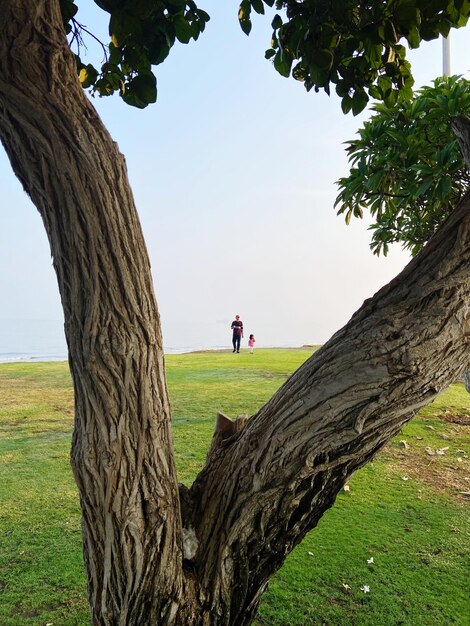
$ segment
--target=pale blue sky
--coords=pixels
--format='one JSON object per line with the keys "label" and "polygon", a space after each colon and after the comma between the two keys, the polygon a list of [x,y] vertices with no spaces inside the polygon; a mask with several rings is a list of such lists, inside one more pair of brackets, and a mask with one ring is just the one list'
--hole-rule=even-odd
{"label": "pale blue sky", "polygon": [[[213,17],[199,42],[176,46],[158,73],[159,102],[142,112],[127,106],[117,97],[93,101],[125,156],[151,259],[166,346],[218,346],[230,342],[229,326],[236,312],[242,316],[247,332],[254,332],[260,345],[294,345],[323,342],[347,321],[360,304],[399,272],[409,258],[397,248],[385,259],[371,255],[366,222],[356,222],[347,228],[332,208],[336,194],[335,180],[349,171],[342,143],[352,138],[365,117],[342,116],[338,98],[306,92],[300,83],[280,77],[263,57],[270,39],[270,19],[255,18],[252,34],[247,39],[237,24],[237,4],[208,0],[201,4]],[[16,181],[3,150],[0,154],[2,197],[0,243],[0,319],[48,319],[61,324],[62,312],[46,238],[39,216]],[[428,43],[410,56],[418,88],[442,73],[441,41]],[[452,72],[470,77],[470,39],[467,28],[452,32]],[[95,9],[92,2],[85,2],[78,17],[91,28]]]}

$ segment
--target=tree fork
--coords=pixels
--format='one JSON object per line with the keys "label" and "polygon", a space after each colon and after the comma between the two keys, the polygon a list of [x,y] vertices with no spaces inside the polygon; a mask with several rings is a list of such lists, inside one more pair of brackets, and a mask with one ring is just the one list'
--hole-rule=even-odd
{"label": "tree fork", "polygon": [[425,405],[460,375],[469,366],[470,315],[470,195],[467,195],[428,244],[393,281],[364,304],[347,325],[295,372],[266,405],[248,421],[244,429],[211,454],[211,461],[197,478],[190,491],[197,508],[195,519],[201,521],[195,530],[200,545],[195,559],[200,579],[206,582],[225,569],[219,599],[232,618],[226,624],[242,624],[244,611],[250,612],[253,604],[259,602],[258,594],[289,552],[320,519],[352,472],[363,465]]}

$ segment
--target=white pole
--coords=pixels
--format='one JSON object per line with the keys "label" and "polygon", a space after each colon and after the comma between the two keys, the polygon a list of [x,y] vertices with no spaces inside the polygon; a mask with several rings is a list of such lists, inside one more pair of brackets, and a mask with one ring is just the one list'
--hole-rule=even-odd
{"label": "white pole", "polygon": [[443,49],[443,76],[447,77],[450,76],[450,43],[449,36],[442,38],[443,44],[442,51]]}

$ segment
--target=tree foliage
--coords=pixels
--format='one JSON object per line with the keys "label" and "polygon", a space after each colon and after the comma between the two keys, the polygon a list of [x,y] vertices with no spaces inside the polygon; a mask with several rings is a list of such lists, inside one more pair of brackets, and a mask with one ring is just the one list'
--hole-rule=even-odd
{"label": "tree foliage", "polygon": [[[399,93],[411,98],[413,78],[402,39],[412,48],[418,47],[422,39],[430,40],[449,33],[450,28],[464,26],[470,14],[470,0],[369,0],[365,2],[353,0],[242,0],[239,10],[239,23],[246,34],[250,33],[252,11],[264,15],[266,6],[278,10],[271,22],[273,30],[270,47],[265,56],[273,61],[274,68],[284,77],[292,76],[305,84],[306,89],[323,89],[329,94],[332,84],[341,99],[343,112],[357,114],[365,108],[370,97],[380,100],[391,106],[396,103]],[[109,42],[101,42],[105,58],[102,64],[84,63],[80,55],[80,41],[86,30],[77,19],[78,4],[73,0],[60,0],[65,29],[77,46],[77,66],[82,85],[103,97],[117,92],[129,104],[142,108],[156,100],[157,88],[154,67],[165,60],[175,42],[187,43],[198,38],[209,20],[209,15],[192,0],[95,0],[96,4],[109,14]]]}
{"label": "tree foliage", "polygon": [[101,42],[106,60],[99,68],[90,63],[85,64],[80,57],[80,42],[85,29],[75,18],[79,6],[72,0],[61,0],[61,9],[66,31],[78,45],[77,64],[80,80],[84,88],[90,88],[101,96],[107,96],[118,92],[125,102],[139,108],[143,108],[156,101],[157,95],[156,77],[152,68],[165,60],[175,42],[189,43],[191,39],[197,40],[209,20],[209,15],[191,0],[95,0],[96,4],[109,14],[109,32],[110,40],[107,45]]}
{"label": "tree foliage", "polygon": [[406,48],[399,42],[406,41],[410,48],[418,48],[422,40],[432,40],[441,35],[447,36],[451,27],[465,26],[470,14],[470,0],[369,0],[365,2],[354,0],[241,0],[239,18],[242,29],[248,34],[251,29],[251,10],[264,14],[264,4],[279,10],[272,21],[273,33],[270,47],[265,56],[273,59],[274,66],[281,75],[302,81],[307,89],[325,90],[329,95],[332,83],[341,100],[344,114],[352,111],[355,116],[364,109],[370,96],[391,106],[397,102],[399,93],[411,98],[413,81],[410,64],[406,59]]}
{"label": "tree foliage", "polygon": [[370,227],[373,232],[371,247],[375,254],[386,253],[391,242],[399,242],[413,254],[417,253],[458,203],[470,186],[470,175],[451,126],[453,119],[459,115],[470,115],[470,81],[457,76],[447,78],[437,78],[432,85],[421,88],[411,101],[400,100],[395,107],[389,108],[383,104],[374,105],[375,113],[358,132],[359,138],[348,142],[347,151],[352,167],[348,176],[338,181],[340,191],[334,204],[339,207],[338,214],[344,214],[348,224],[352,216],[361,218],[367,209],[376,221]]}

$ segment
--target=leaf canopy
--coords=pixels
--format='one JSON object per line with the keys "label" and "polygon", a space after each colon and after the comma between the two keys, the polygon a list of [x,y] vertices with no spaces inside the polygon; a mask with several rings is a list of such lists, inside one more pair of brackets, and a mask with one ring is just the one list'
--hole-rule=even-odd
{"label": "leaf canopy", "polygon": [[387,254],[390,243],[399,242],[415,255],[442,223],[470,187],[470,175],[451,126],[453,119],[460,114],[470,116],[470,81],[457,76],[435,79],[432,85],[421,88],[411,100],[400,100],[393,109],[379,103],[374,106],[375,113],[358,132],[359,138],[346,142],[351,168],[349,175],[337,181],[339,192],[334,205],[339,207],[338,214],[344,214],[347,224],[353,216],[361,218],[367,209],[376,221],[371,225],[372,235],[371,248],[375,254]]}
{"label": "leaf canopy", "polygon": [[[422,40],[430,40],[449,33],[450,28],[464,26],[470,16],[470,0],[270,0],[241,0],[237,17],[244,33],[251,33],[253,13],[264,14],[276,12],[271,20],[272,31],[271,44],[265,55],[281,75],[302,81],[307,89],[324,90],[329,93],[333,87],[341,99],[343,112],[357,114],[364,109],[371,97],[393,106],[401,93],[404,97],[412,97],[413,79],[403,43],[407,42],[410,47],[418,47]],[[102,96],[118,93],[129,104],[142,108],[156,100],[157,92],[154,68],[165,60],[176,41],[186,44],[197,39],[205,29],[210,16],[192,0],[95,0],[96,5],[109,14],[109,42],[102,42],[106,61],[100,65],[85,64],[80,56],[80,42],[85,29],[76,19],[79,0],[60,0],[64,26],[72,44],[77,44],[77,69],[83,86]]]}
{"label": "leaf canopy", "polygon": [[[399,96],[411,97],[414,82],[403,42],[411,48],[418,48],[422,40],[430,41],[442,35],[447,36],[451,28],[465,26],[470,14],[470,0],[263,0],[264,4],[278,11],[272,21],[273,30],[270,48],[266,52],[265,57],[274,59],[274,67],[283,76],[291,76],[304,83],[306,90],[323,90],[329,94],[333,86],[342,103],[342,112],[356,115],[364,109],[371,97],[393,107]],[[243,18],[239,21],[246,34],[251,30],[250,7],[259,12],[259,0],[243,0]]]}
{"label": "leaf canopy", "polygon": [[78,73],[83,86],[102,96],[107,96],[118,92],[125,102],[140,109],[157,100],[157,85],[153,67],[163,62],[167,57],[176,41],[186,44],[192,39],[197,40],[210,18],[206,12],[198,7],[193,0],[95,0],[96,5],[109,14],[109,42],[105,44],[101,42],[105,56],[105,62],[99,67],[89,64],[84,64],[80,56],[80,43],[85,29],[76,19],[78,7],[74,0],[61,0],[61,8],[65,29],[71,40],[71,44],[77,43],[78,51],[76,55]]}

